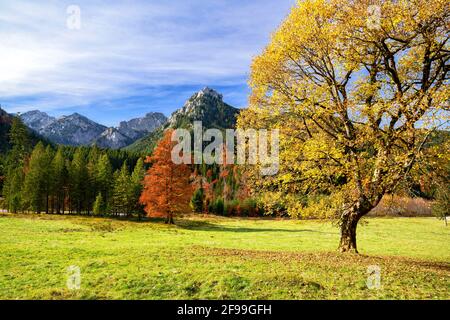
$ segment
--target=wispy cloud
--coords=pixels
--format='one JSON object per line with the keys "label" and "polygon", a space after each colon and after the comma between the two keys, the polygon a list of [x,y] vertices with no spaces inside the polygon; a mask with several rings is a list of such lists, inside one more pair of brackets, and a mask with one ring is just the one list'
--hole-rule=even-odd
{"label": "wispy cloud", "polygon": [[[223,88],[238,106],[244,106],[247,92],[245,85],[252,57],[258,54],[268,41],[270,34],[289,11],[295,0],[246,0],[186,1],[182,0],[124,1],[78,1],[72,2],[58,1],[4,1],[0,5],[0,103],[7,105],[9,111],[24,111],[32,107],[52,112],[56,114],[77,108],[79,112],[95,113],[94,109],[104,116],[103,123],[112,122],[114,117],[123,116],[119,113],[135,110],[136,115],[155,109],[169,113],[180,105],[169,107],[167,99],[178,103],[190,94],[189,90],[206,85]],[[70,30],[66,25],[68,6],[74,4],[81,8],[81,30]],[[110,111],[106,117],[104,111]]]}

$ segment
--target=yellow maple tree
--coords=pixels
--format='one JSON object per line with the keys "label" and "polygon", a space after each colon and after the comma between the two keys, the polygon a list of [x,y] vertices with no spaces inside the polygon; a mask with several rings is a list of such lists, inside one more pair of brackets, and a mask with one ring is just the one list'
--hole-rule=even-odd
{"label": "yellow maple tree", "polygon": [[312,194],[317,191],[327,195],[327,200],[318,201],[325,214],[337,216],[341,230],[340,251],[357,252],[356,231],[359,220],[378,204],[384,194],[392,192],[398,183],[411,169],[421,155],[429,132],[448,120],[449,102],[448,80],[450,51],[449,44],[450,6],[447,0],[390,0],[370,1],[324,0],[300,0],[273,36],[270,43],[261,55],[255,58],[252,65],[250,83],[252,90],[248,109],[242,112],[238,120],[239,128],[280,129],[280,172],[272,177],[258,177],[258,168],[253,168],[254,189],[266,197],[279,196],[285,198],[288,211],[293,215],[301,211],[302,207],[295,196],[299,194]]}

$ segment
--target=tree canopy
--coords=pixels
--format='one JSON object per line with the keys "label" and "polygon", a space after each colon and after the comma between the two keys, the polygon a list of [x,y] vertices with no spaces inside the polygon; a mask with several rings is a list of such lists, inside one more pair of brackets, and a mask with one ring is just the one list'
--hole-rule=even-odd
{"label": "tree canopy", "polygon": [[140,201],[144,206],[148,216],[153,217],[165,217],[166,223],[173,224],[175,215],[187,211],[192,194],[192,188],[190,181],[191,169],[185,164],[175,164],[172,160],[171,155],[173,147],[176,143],[172,141],[172,136],[173,130],[167,130],[155,149],[152,156],[147,158],[146,162],[151,164],[144,178],[144,186]]}
{"label": "tree canopy", "polygon": [[327,200],[317,201],[325,214],[339,217],[341,229],[340,251],[356,251],[356,227],[359,220],[378,204],[384,194],[392,192],[414,165],[420,156],[429,131],[448,120],[449,34],[448,30],[450,10],[448,1],[442,0],[355,1],[339,0],[307,0],[299,2],[279,28],[262,54],[253,60],[250,83],[252,90],[249,108],[241,113],[237,126],[243,128],[280,128],[280,173],[270,178],[258,176],[258,170],[252,170],[255,190],[264,191],[266,197],[284,197],[291,215],[299,214],[304,208],[296,194],[327,194]]}

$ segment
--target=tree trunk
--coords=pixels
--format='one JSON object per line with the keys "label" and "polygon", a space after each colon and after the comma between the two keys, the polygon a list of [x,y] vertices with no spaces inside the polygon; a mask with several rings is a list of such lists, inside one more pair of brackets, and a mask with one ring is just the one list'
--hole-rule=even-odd
{"label": "tree trunk", "polygon": [[357,241],[356,237],[357,225],[360,219],[376,206],[381,198],[381,194],[377,199],[377,201],[372,202],[368,201],[366,197],[362,197],[355,203],[343,212],[340,223],[341,231],[341,237],[339,247],[339,252],[345,252],[358,253],[357,246]]}
{"label": "tree trunk", "polygon": [[174,223],[173,214],[171,213],[169,214],[168,215],[165,222],[167,224],[176,224]]}
{"label": "tree trunk", "polygon": [[56,203],[55,201],[56,209],[56,214],[58,214],[59,216],[60,212],[60,195],[58,194],[56,198]]}
{"label": "tree trunk", "polygon": [[358,253],[357,247],[356,236],[357,225],[360,218],[359,218],[357,214],[353,212],[354,213],[349,213],[347,217],[342,221],[341,228],[341,237],[339,247],[340,252],[347,252]]}

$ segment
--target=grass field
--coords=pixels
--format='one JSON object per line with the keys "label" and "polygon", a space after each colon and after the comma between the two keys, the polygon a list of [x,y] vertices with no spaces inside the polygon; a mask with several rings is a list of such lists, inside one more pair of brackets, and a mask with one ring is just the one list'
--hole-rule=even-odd
{"label": "grass field", "polygon": [[[208,217],[190,217],[177,220],[177,226],[168,226],[158,221],[141,223],[85,217],[20,215],[1,214],[0,222],[0,298],[5,299],[450,299],[450,229],[434,218],[368,218],[358,229],[358,242],[361,255],[342,254],[336,253],[339,231],[328,222],[310,221],[262,220]],[[81,271],[81,290],[70,290],[66,287],[67,267],[77,265]],[[369,290],[366,285],[367,267],[375,264],[381,268],[381,288]]]}

